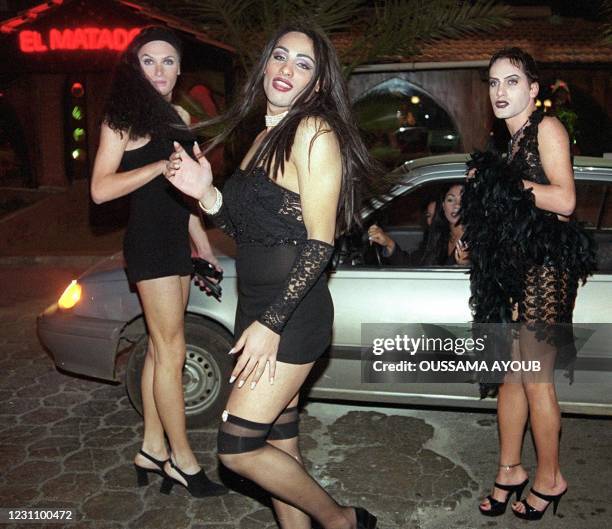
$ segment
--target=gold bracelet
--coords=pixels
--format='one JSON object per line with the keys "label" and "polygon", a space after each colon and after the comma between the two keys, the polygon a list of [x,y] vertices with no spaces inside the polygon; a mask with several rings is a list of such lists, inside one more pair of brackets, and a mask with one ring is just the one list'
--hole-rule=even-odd
{"label": "gold bracelet", "polygon": [[215,202],[211,208],[207,208],[203,205],[201,201],[198,201],[199,206],[205,214],[210,215],[214,215],[218,213],[221,208],[223,201],[221,192],[213,185],[216,195]]}

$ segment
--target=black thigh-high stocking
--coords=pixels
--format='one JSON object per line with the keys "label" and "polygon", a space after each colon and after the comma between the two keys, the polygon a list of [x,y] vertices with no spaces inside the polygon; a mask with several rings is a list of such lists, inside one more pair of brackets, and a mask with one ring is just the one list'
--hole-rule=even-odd
{"label": "black thigh-high stocking", "polygon": [[253,481],[269,492],[273,496],[286,503],[294,506],[318,521],[326,529],[351,529],[355,527],[353,509],[339,506],[312,477],[308,475],[301,463],[288,453],[265,441],[273,425],[254,422],[224,412],[218,438],[218,451],[221,462],[231,470]]}
{"label": "black thigh-high stocking", "polygon": [[[297,406],[292,406],[287,408],[281,413],[272,426],[267,441],[271,445],[283,451],[291,456],[303,466],[304,466],[301,454],[299,448],[298,436],[299,432],[299,415]],[[299,509],[272,496],[272,501],[279,525],[283,529],[311,529],[311,521],[310,516]]]}

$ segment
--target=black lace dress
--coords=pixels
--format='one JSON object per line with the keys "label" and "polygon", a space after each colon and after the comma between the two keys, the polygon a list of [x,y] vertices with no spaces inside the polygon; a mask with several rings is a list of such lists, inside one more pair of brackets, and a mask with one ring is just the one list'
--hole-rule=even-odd
{"label": "black lace dress", "polygon": [[[123,252],[126,263],[128,279],[132,283],[155,278],[177,275],[182,276],[190,275],[193,271],[188,225],[190,210],[184,196],[160,174],[153,179],[130,194],[130,216],[124,239]],[[120,171],[128,171],[168,158],[174,151],[172,139],[156,136],[142,147],[124,152],[120,165]],[[191,150],[191,145],[184,142],[183,147]]]}
{"label": "black lace dress", "polygon": [[[472,295],[470,301],[476,323],[504,323],[519,322],[522,359],[537,359],[552,367],[570,367],[576,355],[572,329],[572,315],[579,282],[583,282],[595,269],[596,248],[592,239],[575,220],[561,221],[556,214],[536,208],[533,191],[524,189],[522,179],[545,185],[550,183],[541,165],[538,143],[538,127],[544,115],[536,110],[510,145],[506,159],[489,152],[473,154],[468,166],[477,170],[475,178],[468,180],[462,199],[462,222],[465,227],[464,239],[470,247],[471,268],[470,273]],[[509,348],[500,353],[499,348],[493,355],[502,359],[510,356]]]}
{"label": "black lace dress", "polygon": [[215,223],[236,240],[238,249],[236,263],[238,279],[238,303],[234,333],[236,339],[255,319],[281,336],[277,357],[278,361],[295,364],[303,364],[315,361],[330,345],[333,320],[333,306],[324,271],[333,252],[333,246],[321,241],[308,239],[302,216],[300,196],[269,179],[264,169],[258,166],[249,174],[239,168],[223,187],[223,204],[221,210],[212,217]]}

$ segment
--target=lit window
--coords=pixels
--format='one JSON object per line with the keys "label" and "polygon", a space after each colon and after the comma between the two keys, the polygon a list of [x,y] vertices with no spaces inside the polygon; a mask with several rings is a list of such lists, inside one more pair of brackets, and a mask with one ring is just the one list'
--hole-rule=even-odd
{"label": "lit window", "polygon": [[360,96],[354,104],[354,109],[358,124],[371,154],[389,168],[395,167],[408,160],[439,153],[462,152],[461,137],[451,117],[432,97],[419,87],[403,79],[392,78],[370,89]]}

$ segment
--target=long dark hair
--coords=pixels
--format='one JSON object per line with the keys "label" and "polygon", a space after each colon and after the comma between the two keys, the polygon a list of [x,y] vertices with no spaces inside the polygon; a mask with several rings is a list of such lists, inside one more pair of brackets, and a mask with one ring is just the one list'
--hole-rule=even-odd
{"label": "long dark hair", "polygon": [[266,65],[280,38],[290,32],[299,32],[309,37],[313,44],[315,65],[313,77],[300,96],[296,99],[285,118],[269,132],[251,159],[247,168],[249,172],[256,166],[264,166],[270,176],[274,178],[283,172],[285,163],[289,159],[298,126],[305,118],[314,118],[318,124],[318,131],[315,137],[330,131],[334,132],[339,143],[342,162],[342,179],[340,197],[337,213],[337,234],[348,230],[355,221],[359,223],[357,212],[361,199],[360,178],[375,178],[381,171],[370,157],[359,133],[351,111],[347,89],[335,49],[324,33],[316,28],[297,23],[283,27],[267,43],[258,62],[254,66],[236,99],[235,105],[224,115],[204,123],[203,126],[218,122],[225,122],[225,130],[211,142],[207,150],[226,140],[249,120],[258,120],[263,127],[266,107],[266,99],[263,87],[263,79]]}
{"label": "long dark hair", "polygon": [[447,194],[451,188],[458,184],[452,183],[445,187],[443,192],[436,201],[436,206],[434,215],[430,226],[427,233],[427,237],[420,264],[425,265],[442,265],[448,260],[448,244],[450,236],[450,224],[444,213],[443,204]]}
{"label": "long dark hair", "polygon": [[182,52],[179,38],[168,28],[157,26],[150,26],[142,30],[127,47],[115,69],[110,91],[104,110],[104,121],[113,130],[123,133],[128,133],[131,140],[147,136],[168,137],[179,140],[193,136],[184,129],[184,124],[174,107],[160,94],[144,75],[138,57],[138,52],[143,45],[153,40],[163,40],[174,46],[180,58]]}

